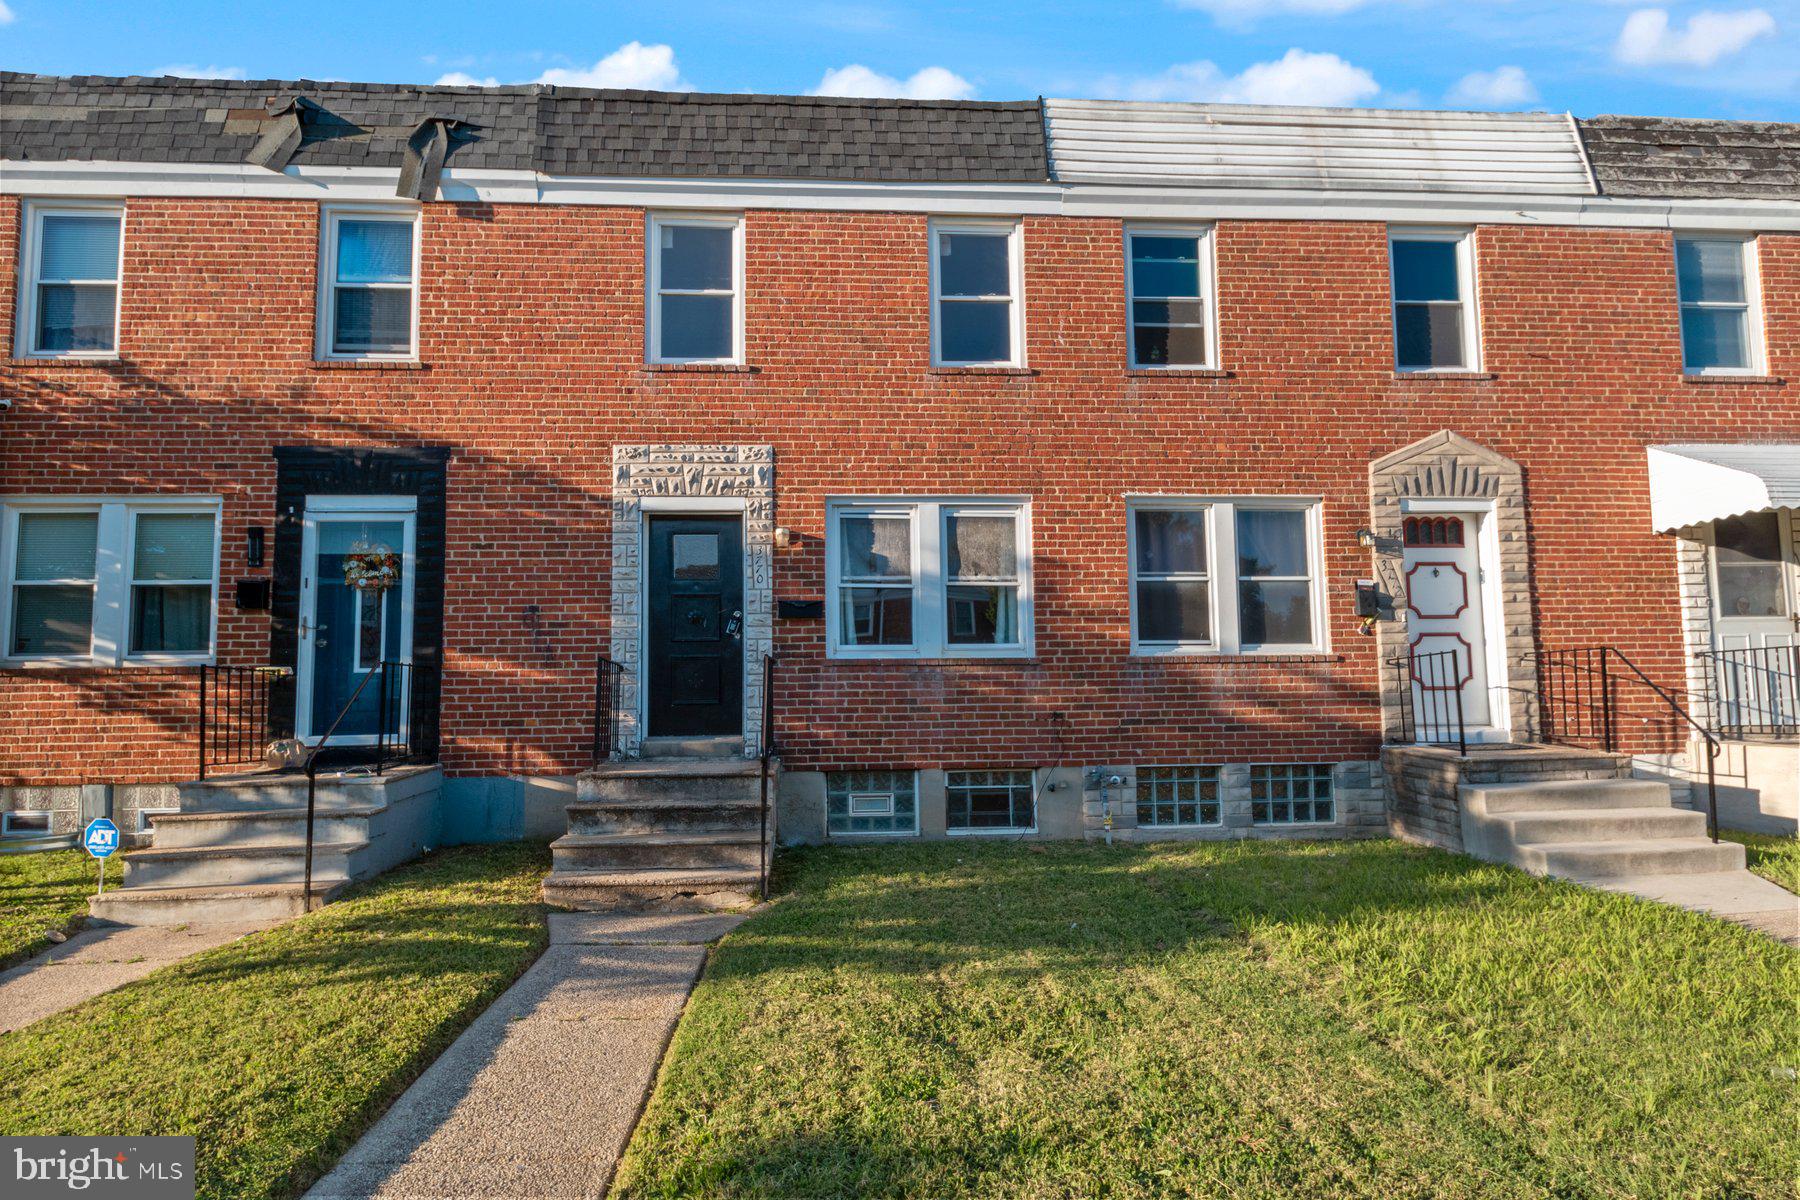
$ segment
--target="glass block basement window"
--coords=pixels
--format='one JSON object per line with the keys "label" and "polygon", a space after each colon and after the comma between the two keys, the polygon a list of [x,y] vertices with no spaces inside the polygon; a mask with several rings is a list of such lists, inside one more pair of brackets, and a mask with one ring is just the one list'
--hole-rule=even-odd
{"label": "glass block basement window", "polygon": [[1327,764],[1263,764],[1252,766],[1250,778],[1253,819],[1256,824],[1286,824],[1331,822],[1335,820],[1335,803],[1333,794],[1331,765]]}
{"label": "glass block basement window", "polygon": [[1206,766],[1141,767],[1137,773],[1137,822],[1140,827],[1172,827],[1220,824],[1221,820],[1219,793],[1219,768]]}
{"label": "glass block basement window", "polygon": [[832,835],[871,834],[910,834],[918,831],[916,773],[911,771],[850,771],[827,773],[827,829]]}

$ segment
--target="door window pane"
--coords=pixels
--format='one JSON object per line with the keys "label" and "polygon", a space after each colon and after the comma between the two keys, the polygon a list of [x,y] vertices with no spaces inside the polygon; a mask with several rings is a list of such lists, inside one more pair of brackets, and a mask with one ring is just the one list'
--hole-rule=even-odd
{"label": "door window pane", "polygon": [[675,533],[670,536],[674,578],[688,580],[716,580],[720,578],[720,553],[718,535],[709,533]]}
{"label": "door window pane", "polygon": [[1776,513],[1768,512],[1736,517],[1714,523],[1714,530],[1719,612],[1720,617],[1785,617],[1790,609],[1780,539],[1780,520]]}

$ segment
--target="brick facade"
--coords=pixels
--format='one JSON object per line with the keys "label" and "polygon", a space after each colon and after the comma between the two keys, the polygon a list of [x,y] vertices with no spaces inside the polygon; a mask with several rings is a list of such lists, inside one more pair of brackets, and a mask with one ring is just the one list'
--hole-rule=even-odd
{"label": "brick facade", "polygon": [[[0,365],[12,409],[0,415],[0,494],[211,493],[224,497],[220,661],[266,662],[269,616],[231,608],[231,581],[263,573],[243,565],[244,527],[274,524],[275,445],[450,446],[441,760],[452,775],[571,773],[588,761],[595,652],[610,644],[615,446],[768,445],[777,467],[775,521],[795,536],[773,559],[775,599],[823,596],[825,498],[861,494],[1006,494],[1032,497],[1036,657],[1017,661],[828,662],[820,620],[775,620],[780,734],[790,771],[856,766],[978,767],[1149,762],[1375,761],[1382,733],[1378,644],[1357,632],[1352,587],[1376,567],[1352,533],[1370,520],[1370,462],[1446,429],[1519,465],[1538,645],[1616,644],[1673,688],[1685,681],[1675,542],[1650,531],[1644,446],[1665,441],[1800,440],[1800,235],[1760,239],[1771,382],[1688,381],[1682,376],[1671,235],[1666,231],[1502,225],[1476,230],[1484,375],[1458,380],[1394,375],[1385,226],[1378,222],[1219,221],[1216,244],[1222,372],[1158,374],[1127,371],[1119,220],[1040,216],[1023,220],[1027,372],[932,369],[924,215],[753,210],[746,213],[746,365],[742,370],[650,368],[643,364],[643,209],[427,203],[421,227],[420,363],[374,365],[313,362],[317,206],[281,200],[131,199],[127,208],[120,362]],[[1322,495],[1330,652],[1285,660],[1130,657],[1124,493]],[[0,673],[0,785],[168,781],[191,775],[192,683],[185,675],[131,669]],[[0,304],[11,329],[21,201],[0,200]]]}

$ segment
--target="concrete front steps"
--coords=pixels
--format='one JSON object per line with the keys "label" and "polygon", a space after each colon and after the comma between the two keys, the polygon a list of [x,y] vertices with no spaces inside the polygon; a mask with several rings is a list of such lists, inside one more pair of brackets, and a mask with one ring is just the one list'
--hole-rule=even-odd
{"label": "concrete front steps", "polygon": [[1531,873],[1587,882],[1642,876],[1697,875],[1744,871],[1746,853],[1741,845],[1729,842],[1713,843],[1705,834],[1705,815],[1675,807],[1667,784],[1652,781],[1612,778],[1463,785],[1460,790],[1463,846],[1468,853],[1482,860],[1507,863]]}
{"label": "concrete front steps", "polygon": [[[581,910],[650,909],[669,911],[735,910],[751,906],[760,900],[763,852],[760,762],[745,759],[666,757],[604,764],[577,777],[577,802],[568,805],[569,832],[552,843],[553,869],[542,888],[546,903]],[[772,768],[770,823],[766,845],[774,845]]]}
{"label": "concrete front steps", "polygon": [[[152,846],[125,856],[123,886],[89,900],[91,917],[127,926],[279,920],[308,910],[303,888],[305,876],[306,779],[300,774],[261,772],[180,784],[180,812],[152,817]],[[351,882],[375,875],[420,854],[435,838],[437,800],[443,776],[435,766],[401,766],[377,776],[350,770],[319,774],[314,826],[312,908],[328,902]]]}

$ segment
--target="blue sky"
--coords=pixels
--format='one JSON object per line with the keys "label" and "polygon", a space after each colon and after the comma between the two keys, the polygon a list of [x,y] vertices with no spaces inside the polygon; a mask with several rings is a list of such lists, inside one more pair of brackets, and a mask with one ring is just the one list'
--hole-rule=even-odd
{"label": "blue sky", "polygon": [[0,4],[0,67],[49,73],[186,74],[404,82],[533,81],[709,90],[1010,99],[1046,95],[1255,102],[1570,110],[1800,121],[1800,0],[1043,0],[715,2],[524,0],[414,4],[310,0],[303,4],[136,0],[3,0]]}

